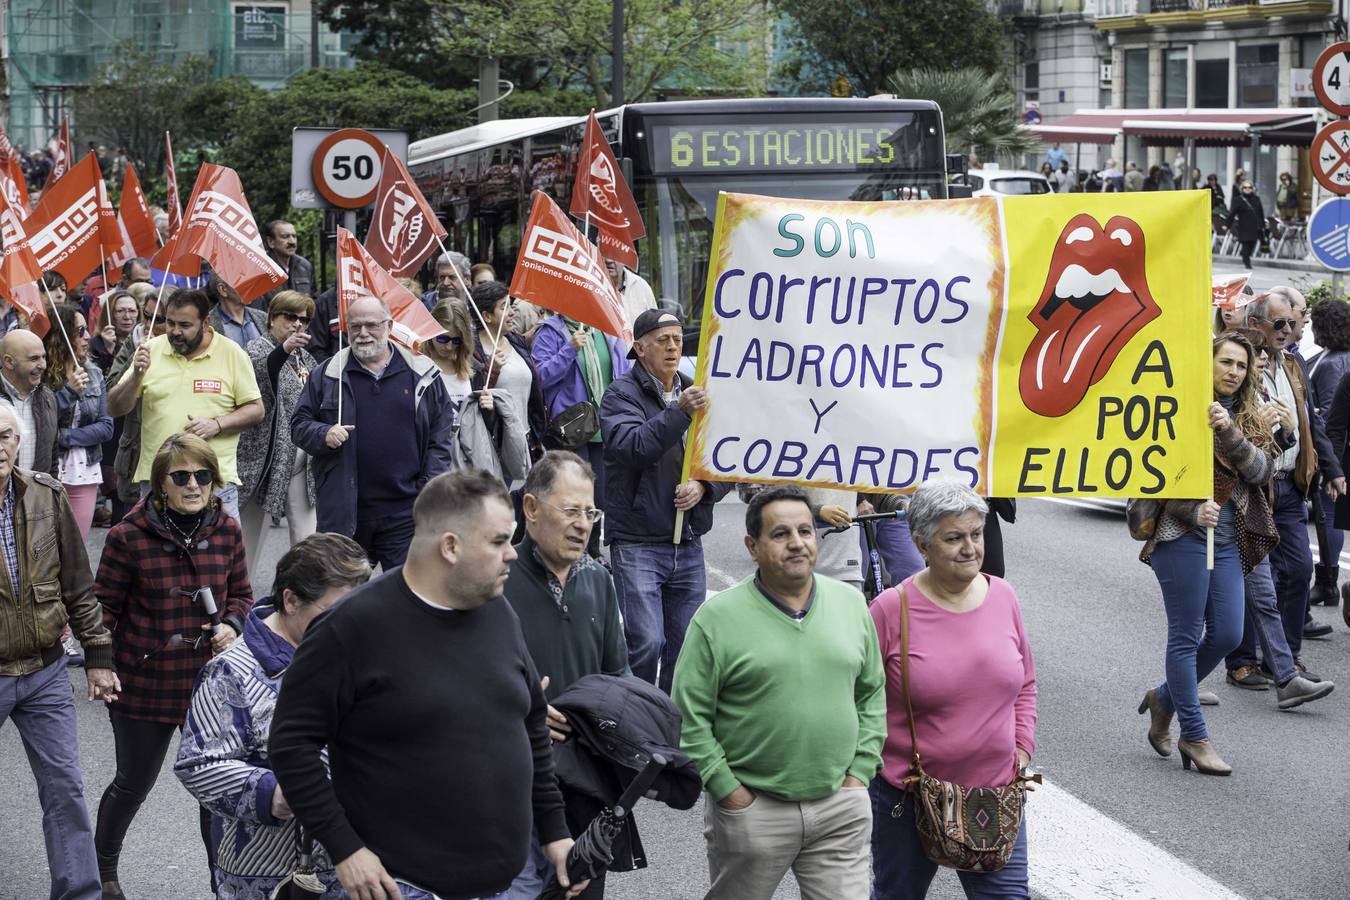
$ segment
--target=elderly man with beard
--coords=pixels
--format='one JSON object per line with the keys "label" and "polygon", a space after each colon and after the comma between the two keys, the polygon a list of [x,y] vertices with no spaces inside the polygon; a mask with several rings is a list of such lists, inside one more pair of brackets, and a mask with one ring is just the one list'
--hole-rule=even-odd
{"label": "elderly man with beard", "polygon": [[345,314],[349,345],[311,372],[290,426],[294,444],[314,458],[317,530],[352,536],[385,571],[403,563],[414,533],[413,504],[424,484],[451,466],[453,406],[437,367],[430,359],[391,342],[389,336],[392,323],[387,306],[373,296],[352,301]]}
{"label": "elderly man with beard", "polygon": [[165,323],[165,334],[142,343],[135,352],[130,370],[108,393],[108,414],[114,417],[126,415],[141,401],[141,456],[133,479],[141,484],[141,496],[149,493],[150,469],[156,451],[169,436],[183,430],[207,440],[218,459],[224,487],[216,491],[223,511],[237,521],[239,517],[237,454],[239,433],[264,419],[264,408],[250,359],[240,346],[213,331],[207,321],[212,302],[203,290],[179,291],[165,301],[158,317]]}

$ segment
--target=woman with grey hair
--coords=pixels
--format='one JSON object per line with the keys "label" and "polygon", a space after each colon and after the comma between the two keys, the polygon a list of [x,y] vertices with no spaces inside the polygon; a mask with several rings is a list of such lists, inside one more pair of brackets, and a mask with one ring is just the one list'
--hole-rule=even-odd
{"label": "woman with grey hair", "polygon": [[[905,787],[914,754],[902,675],[900,620],[908,613],[909,694],[925,772],[932,777],[968,787],[997,787],[1011,784],[1034,754],[1037,692],[1033,658],[1014,590],[1002,578],[981,573],[987,503],[963,483],[939,480],[921,485],[909,504],[908,519],[913,539],[926,567],[876,598],[871,608],[886,672],[887,732],[881,773],[872,781],[874,900],[923,898],[938,867],[924,855],[916,827],[913,797]],[[957,872],[967,897],[1029,898],[1025,822],[1005,867],[986,873]]]}

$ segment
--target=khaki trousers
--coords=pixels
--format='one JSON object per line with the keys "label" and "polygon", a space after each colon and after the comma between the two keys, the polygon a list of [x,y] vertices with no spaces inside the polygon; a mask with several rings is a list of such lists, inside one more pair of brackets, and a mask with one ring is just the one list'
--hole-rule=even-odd
{"label": "khaki trousers", "polygon": [[737,812],[724,809],[705,795],[705,829],[711,886],[704,900],[770,900],[787,871],[792,869],[804,900],[867,900],[870,892],[870,843],[872,820],[870,799],[866,787],[850,787],[818,800],[799,802],[779,801],[757,793],[751,805]]}

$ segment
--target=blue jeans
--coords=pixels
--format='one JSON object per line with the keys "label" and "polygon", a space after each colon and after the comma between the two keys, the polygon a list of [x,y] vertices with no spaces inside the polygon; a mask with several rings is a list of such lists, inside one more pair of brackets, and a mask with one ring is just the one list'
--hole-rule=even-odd
{"label": "blue jeans", "polygon": [[78,743],[77,722],[72,688],[64,657],[34,673],[21,676],[0,676],[0,726],[11,718],[21,736],[37,785],[43,816],[43,830],[51,883],[50,900],[99,900],[102,895],[94,847],[93,828],[85,799]]}
{"label": "blue jeans", "polygon": [[[238,486],[234,484],[227,484],[222,488],[215,490],[215,496],[219,501],[221,510],[235,520],[237,524],[241,522],[238,490]],[[144,499],[151,491],[151,484],[147,481],[142,481],[140,485],[140,496]]]}
{"label": "blue jeans", "polygon": [[[1272,510],[1280,542],[1271,552],[1269,558],[1273,574],[1278,607],[1289,652],[1296,660],[1301,654],[1304,626],[1308,613],[1310,584],[1314,571],[1308,532],[1308,513],[1303,497],[1290,478],[1279,478],[1274,481],[1275,498]],[[1238,647],[1229,659],[1229,668],[1257,664],[1255,630],[1247,626]]]}
{"label": "blue jeans", "polygon": [[[424,889],[410,885],[402,880],[394,879],[400,890],[403,900],[441,900],[438,896]],[[510,896],[510,888],[506,891],[486,897],[477,898],[477,900],[507,900]]]}
{"label": "blue jeans", "polygon": [[[1260,645],[1263,658],[1275,677],[1277,684],[1283,684],[1296,674],[1295,662],[1287,643],[1277,601],[1270,560],[1263,560],[1245,579],[1246,608],[1244,636],[1251,631]],[[1227,669],[1232,669],[1255,664],[1255,660],[1246,660],[1240,647],[1227,657]]]}
{"label": "blue jeans", "polygon": [[1213,571],[1206,570],[1206,540],[1202,532],[1192,531],[1176,539],[1157,543],[1150,561],[1160,585],[1168,621],[1165,680],[1156,693],[1164,707],[1177,713],[1182,740],[1199,741],[1209,737],[1198,700],[1198,685],[1240,641],[1245,617],[1244,576],[1235,543],[1215,544]]}
{"label": "blue jeans", "polygon": [[675,666],[690,620],[706,597],[706,577],[701,541],[694,539],[683,544],[615,541],[611,547],[611,560],[618,602],[623,616],[630,666],[634,675],[658,686],[669,694]]}
{"label": "blue jeans", "polygon": [[[893,520],[883,520],[876,523],[875,530],[877,548],[887,572],[888,580],[887,587],[894,586],[923,569],[925,564],[913,542],[907,519],[903,517]],[[866,537],[862,537],[863,550],[866,554]]]}
{"label": "blue jeans", "polygon": [[[938,866],[925,857],[916,827],[912,795],[907,795],[878,776],[869,787],[872,804],[872,857],[874,881],[870,900],[920,900],[925,897]],[[989,873],[956,872],[966,896],[975,900],[1029,900],[1026,817],[1005,868]],[[893,809],[903,801],[900,817],[893,817]]]}
{"label": "blue jeans", "polygon": [[536,832],[531,830],[529,851],[525,866],[502,897],[506,900],[537,900],[551,877],[551,867],[544,854]]}
{"label": "blue jeans", "polygon": [[410,509],[406,514],[377,518],[366,518],[359,515],[353,539],[364,549],[372,565],[379,564],[385,573],[404,563],[414,532],[414,521]]}

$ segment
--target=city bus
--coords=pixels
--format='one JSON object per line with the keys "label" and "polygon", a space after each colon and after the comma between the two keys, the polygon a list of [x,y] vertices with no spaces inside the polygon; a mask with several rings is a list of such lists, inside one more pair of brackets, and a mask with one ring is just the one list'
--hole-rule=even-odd
{"label": "city bus", "polygon": [[[630,104],[596,114],[637,200],[647,236],[638,242],[639,268],[663,306],[682,310],[694,326],[701,313],[718,191],[835,201],[947,198],[947,168],[941,112],[933,102],[874,98],[768,98],[691,100]],[[454,247],[474,261],[490,261],[502,281],[509,281],[533,190],[543,190],[568,210],[586,116],[492,121],[412,143],[407,160],[411,174],[450,232]],[[697,352],[687,341],[686,353]]]}

